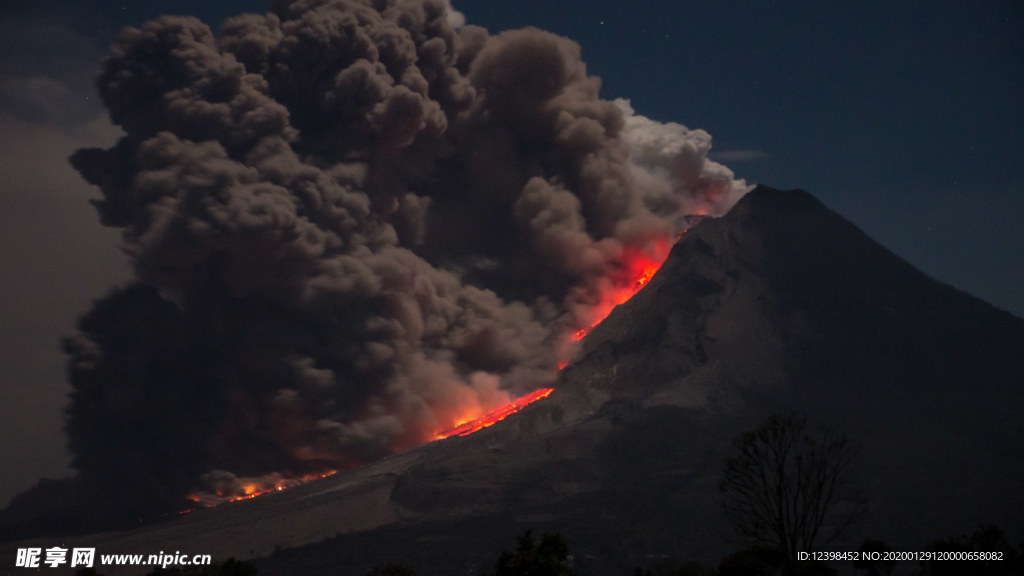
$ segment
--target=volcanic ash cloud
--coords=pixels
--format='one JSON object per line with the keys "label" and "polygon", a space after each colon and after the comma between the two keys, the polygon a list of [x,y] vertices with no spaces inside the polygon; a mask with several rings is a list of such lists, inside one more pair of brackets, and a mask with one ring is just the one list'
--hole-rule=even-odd
{"label": "volcanic ash cloud", "polygon": [[73,390],[67,426],[75,465],[86,482],[129,506],[181,497],[214,470],[242,477],[275,473],[295,475],[350,466],[426,440],[468,413],[478,413],[552,382],[568,334],[594,320],[588,316],[610,290],[631,282],[630,258],[665,258],[679,219],[686,213],[722,214],[747,188],[727,169],[708,160],[709,135],[635,115],[627,103],[599,99],[599,79],[587,75],[577,43],[533,28],[493,34],[463,22],[443,1],[274,1],[267,15],[245,14],[225,21],[216,35],[195,17],[164,17],[123,33],[103,63],[98,82],[103,102],[125,135],[112,149],[82,149],[70,159],[83,177],[103,191],[96,205],[102,224],[120,229],[137,278],[97,303],[66,342]]}

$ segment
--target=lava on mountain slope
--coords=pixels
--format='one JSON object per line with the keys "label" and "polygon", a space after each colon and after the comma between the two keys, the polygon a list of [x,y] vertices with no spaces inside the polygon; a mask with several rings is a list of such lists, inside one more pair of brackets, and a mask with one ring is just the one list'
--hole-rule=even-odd
{"label": "lava on mountain slope", "polygon": [[[674,243],[680,239],[685,232],[703,220],[706,215],[685,216],[674,239],[658,238],[649,243],[645,251],[631,251],[626,257],[619,273],[613,276],[614,280],[606,286],[586,315],[589,320],[586,326],[569,328],[562,340],[560,358],[557,370],[563,369],[568,363],[576,343],[580,342],[592,328],[604,320],[615,307],[626,302],[647,285],[664,263]],[[254,498],[266,494],[285,490],[298,485],[335,474],[337,470],[330,470],[320,474],[309,474],[299,477],[284,477],[274,474],[269,482],[264,478],[246,480],[233,487],[211,493],[193,493],[186,498],[195,503],[197,507],[181,510],[180,515],[197,509]],[[451,426],[435,433],[429,442],[457,436],[464,437],[491,426],[520,411],[527,406],[549,396],[554,388],[541,388],[487,411],[464,414],[454,421]]]}
{"label": "lava on mountain slope", "polygon": [[476,417],[458,422],[453,428],[437,434],[435,439],[439,440],[455,436],[466,436],[494,424],[519,411],[524,407],[536,401],[548,396],[553,392],[554,388],[542,388],[498,408]]}
{"label": "lava on mountain slope", "polygon": [[[671,240],[660,238],[651,242],[646,251],[633,251],[628,254],[619,274],[614,276],[615,280],[601,293],[595,305],[587,311],[588,323],[569,331],[561,343],[557,370],[562,370],[569,362],[575,343],[580,342],[592,328],[604,320],[615,307],[626,302],[642,289],[659,270],[667,258],[672,246],[688,230],[704,219],[706,215],[688,215],[682,220],[676,237]],[[434,441],[456,436],[466,436],[496,423],[519,411],[525,406],[548,396],[553,392],[553,388],[542,388],[499,407],[478,415],[467,415],[459,419],[448,429],[435,433]]]}

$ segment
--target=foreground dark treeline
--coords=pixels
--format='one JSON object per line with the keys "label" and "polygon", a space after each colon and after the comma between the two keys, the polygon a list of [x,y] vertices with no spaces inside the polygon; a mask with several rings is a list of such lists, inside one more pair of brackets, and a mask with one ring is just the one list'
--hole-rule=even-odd
{"label": "foreground dark treeline", "polygon": [[[969,535],[935,540],[926,547],[927,552],[999,552],[1002,559],[997,561],[955,561],[901,562],[886,560],[831,563],[809,561],[786,564],[780,551],[766,547],[753,547],[738,551],[723,558],[715,568],[695,562],[668,563],[636,568],[632,576],[831,576],[850,572],[843,567],[851,567],[863,576],[1018,576],[1024,573],[1024,542],[1012,546],[999,526],[982,526]],[[528,530],[518,537],[514,548],[502,551],[497,557],[493,570],[483,576],[587,576],[577,570],[568,544],[559,533],[544,533],[539,540]],[[156,569],[146,576],[257,576],[258,570],[254,563],[232,559],[206,567]],[[367,576],[417,576],[417,568],[399,563],[385,563],[368,571]],[[877,540],[866,540],[858,549],[858,553],[875,552],[883,554],[892,551],[885,543]],[[104,576],[93,569],[83,569],[76,576]]]}
{"label": "foreground dark treeline", "polygon": [[[901,558],[885,541],[868,538],[855,550],[851,544],[871,532],[866,529],[859,537],[848,534],[866,504],[854,477],[859,449],[848,436],[828,427],[811,425],[806,414],[774,415],[758,426],[736,437],[720,479],[719,490],[724,508],[744,548],[736,550],[723,549],[717,561],[711,556],[680,564],[678,560],[694,556],[650,552],[659,549],[639,540],[639,546],[594,552],[593,540],[585,534],[564,532],[580,546],[574,557],[562,532],[545,532],[538,540],[529,529],[516,538],[516,546],[493,555],[506,539],[473,539],[474,530],[467,529],[442,541],[427,527],[406,527],[405,532],[382,541],[408,543],[397,547],[382,546],[379,533],[356,534],[347,540],[339,535],[315,545],[276,550],[272,555],[248,562],[232,559],[214,566],[158,569],[147,576],[255,576],[259,570],[268,575],[345,574],[375,576],[402,576],[464,574],[474,576],[576,576],[628,574],[635,576],[830,576],[858,571],[868,576],[912,575],[917,576],[995,576],[1024,574],[1024,544],[1012,545],[1001,528],[994,525],[983,526],[968,535],[935,540],[918,551],[975,554],[972,560]],[[426,534],[434,534],[433,556],[409,554],[414,543]],[[844,552],[858,557],[807,558],[806,551]],[[464,558],[460,568],[451,564],[452,557]],[[78,576],[103,576],[94,571],[83,571]],[[626,526],[617,526],[618,532],[631,533]],[[496,525],[502,521],[495,519],[483,524]]]}

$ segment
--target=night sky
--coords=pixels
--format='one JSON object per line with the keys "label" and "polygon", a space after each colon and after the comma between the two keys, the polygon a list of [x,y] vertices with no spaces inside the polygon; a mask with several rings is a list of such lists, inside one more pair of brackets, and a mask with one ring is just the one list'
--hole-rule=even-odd
{"label": "night sky", "polygon": [[[856,3],[840,6],[817,2],[711,2],[664,5],[656,2],[455,0],[468,23],[481,25],[493,32],[532,25],[579,41],[589,73],[601,77],[603,98],[628,98],[639,115],[707,130],[714,137],[713,157],[750,183],[807,190],[924,272],[1022,317],[1024,311],[1024,133],[1024,6],[1014,0],[970,5],[960,2]],[[100,227],[88,199],[98,196],[65,161],[77,147],[110,145],[118,138],[95,94],[93,79],[100,60],[122,26],[137,25],[161,13],[197,15],[212,26],[239,12],[264,12],[263,2],[81,2],[20,0],[0,7],[0,271],[0,366],[0,463],[0,505],[40,477],[67,474],[61,416],[67,390],[60,341],[91,301],[130,277],[114,231]]]}

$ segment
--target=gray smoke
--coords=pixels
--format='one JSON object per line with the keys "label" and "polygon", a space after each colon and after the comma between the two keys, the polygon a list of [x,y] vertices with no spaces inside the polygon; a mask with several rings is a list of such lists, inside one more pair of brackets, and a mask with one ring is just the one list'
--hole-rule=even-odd
{"label": "gray smoke", "polygon": [[638,253],[660,258],[685,213],[722,214],[748,189],[729,170],[706,159],[711,140],[706,133],[637,117],[627,103],[599,99],[599,79],[588,76],[576,42],[532,28],[493,35],[462,20],[443,0],[275,0],[265,15],[246,14],[225,21],[217,35],[194,17],[164,17],[122,34],[103,64],[98,87],[112,119],[126,134],[113,149],[82,149],[70,159],[83,177],[103,191],[96,207],[103,225],[120,228],[138,280],[97,303],[66,342],[73,390],[67,426],[75,465],[90,485],[136,507],[180,497],[207,478],[276,477],[347,467],[423,442],[458,419],[552,382],[570,330],[589,325],[588,313],[615,287],[631,282],[627,259]]}

